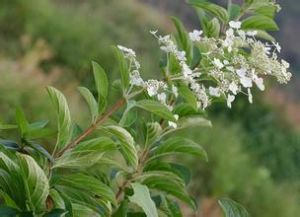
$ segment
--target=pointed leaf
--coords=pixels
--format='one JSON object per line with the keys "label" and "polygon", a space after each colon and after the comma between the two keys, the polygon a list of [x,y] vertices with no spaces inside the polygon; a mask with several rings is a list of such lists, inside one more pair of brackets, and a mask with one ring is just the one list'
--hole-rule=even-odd
{"label": "pointed leaf", "polygon": [[87,103],[89,107],[90,112],[92,117],[92,122],[95,122],[98,116],[98,106],[97,102],[94,97],[90,90],[84,87],[78,87],[78,90],[83,97]]}
{"label": "pointed leaf", "polygon": [[128,131],[123,128],[119,126],[108,126],[104,128],[104,129],[113,135],[117,137],[117,138],[121,143],[121,151],[124,157],[130,165],[134,167],[135,168],[137,168],[138,162],[138,158],[137,151],[134,144],[134,140],[132,136]]}
{"label": "pointed leaf", "polygon": [[225,215],[225,217],[249,217],[249,214],[246,209],[239,204],[234,201],[230,199],[222,199],[218,201]]}
{"label": "pointed leaf", "polygon": [[169,110],[166,106],[156,101],[152,100],[141,100],[136,103],[136,107],[138,107],[154,114],[162,118],[172,121],[176,121],[173,114]]}
{"label": "pointed leaf", "polygon": [[189,0],[188,3],[198,8],[202,9],[207,12],[215,16],[219,19],[224,23],[227,23],[229,19],[228,13],[227,10],[220,6],[216,4],[209,2],[205,0]]}
{"label": "pointed leaf", "polygon": [[181,50],[184,50],[187,56],[188,61],[191,61],[191,54],[192,45],[187,32],[183,24],[180,20],[175,17],[171,17],[172,20],[176,28],[177,32],[177,38],[176,36],[177,41],[180,46]]}
{"label": "pointed leaf", "polygon": [[17,108],[16,113],[16,121],[22,137],[24,137],[28,131],[29,127],[29,124],[26,119],[24,112],[19,108]]}
{"label": "pointed leaf", "polygon": [[253,29],[262,30],[277,31],[279,28],[275,21],[272,19],[266,16],[260,15],[255,15],[247,18],[242,21],[242,28],[245,29]]}
{"label": "pointed leaf", "polygon": [[64,96],[61,92],[56,89],[52,87],[48,87],[47,90],[57,113],[58,117],[58,133],[56,147],[59,150],[66,146],[70,140],[72,131],[71,128],[71,117],[68,105],[66,100]]}
{"label": "pointed leaf", "polygon": [[5,217],[15,217],[19,214],[19,210],[16,209],[12,207],[6,206],[0,206],[0,216]]}
{"label": "pointed leaf", "polygon": [[79,143],[75,148],[69,151],[64,153],[59,159],[57,159],[52,168],[87,168],[92,166],[100,160],[103,156],[105,152],[114,151],[112,150],[117,150],[115,143],[110,139],[105,137],[98,137],[100,138],[93,139]]}
{"label": "pointed leaf", "polygon": [[102,113],[105,109],[107,102],[108,91],[109,85],[108,79],[106,74],[103,68],[97,63],[93,61],[92,63],[93,67],[94,78],[95,80],[96,88],[98,95],[98,99],[99,113]]}
{"label": "pointed leaf", "polygon": [[48,179],[44,172],[35,161],[33,158],[27,155],[18,155],[20,161],[20,165],[22,169],[22,174],[24,179],[24,183],[27,195],[28,198],[35,210],[40,211],[45,210],[46,206],[46,200],[49,194],[49,184]]}
{"label": "pointed leaf", "polygon": [[148,172],[144,172],[138,179],[141,183],[146,185],[150,188],[156,189],[165,192],[170,195],[174,196],[190,205],[191,207],[195,209],[196,205],[194,201],[188,194],[185,188],[185,184],[183,180],[179,177],[173,173],[169,172],[161,171],[150,171]]}
{"label": "pointed leaf", "polygon": [[198,144],[191,140],[184,138],[177,137],[170,138],[167,140],[162,142],[157,148],[153,150],[152,157],[149,159],[151,160],[168,155],[172,155],[180,153],[184,154],[188,154],[197,156],[206,160],[208,159],[206,151]]}
{"label": "pointed leaf", "polygon": [[76,174],[61,176],[60,179],[57,184],[75,188],[77,190],[82,191],[88,193],[93,197],[96,195],[96,197],[104,201],[113,203],[114,205],[116,202],[115,195],[111,188],[94,177],[78,173]]}
{"label": "pointed leaf", "polygon": [[114,47],[113,49],[117,60],[118,62],[119,70],[121,78],[121,83],[123,91],[127,89],[129,85],[129,70],[127,62],[123,54],[118,48]]}
{"label": "pointed leaf", "polygon": [[133,183],[131,185],[133,189],[134,193],[133,195],[129,197],[129,199],[131,202],[136,204],[142,208],[145,213],[147,217],[158,217],[157,209],[156,208],[155,204],[151,198],[149,190],[147,187],[147,186],[139,184],[140,183]]}

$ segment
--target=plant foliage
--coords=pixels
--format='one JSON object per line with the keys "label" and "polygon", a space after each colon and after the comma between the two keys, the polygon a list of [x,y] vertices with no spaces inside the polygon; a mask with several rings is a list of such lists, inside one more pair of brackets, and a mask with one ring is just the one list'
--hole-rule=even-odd
{"label": "plant foliage", "polygon": [[[47,121],[29,123],[21,109],[16,110],[16,124],[1,124],[1,130],[17,130],[19,136],[15,139],[0,139],[0,180],[1,216],[64,216],[68,217],[79,216],[141,216],[154,217],[163,216],[178,217],[182,216],[178,203],[182,201],[196,211],[198,204],[188,192],[187,187],[190,180],[189,169],[176,161],[178,156],[191,155],[205,162],[208,158],[207,154],[200,144],[187,138],[175,135],[180,129],[192,127],[206,127],[212,125],[205,117],[205,109],[216,101],[225,99],[229,108],[238,93],[246,94],[252,103],[251,89],[254,83],[260,90],[264,89],[262,76],[275,76],[279,82],[285,83],[290,79],[287,63],[279,60],[276,55],[280,45],[275,43],[271,46],[256,39],[261,35],[268,36],[267,30],[277,30],[277,26],[273,19],[278,6],[272,1],[246,0],[242,5],[230,4],[226,8],[204,0],[192,0],[188,2],[197,9],[204,34],[198,30],[188,33],[183,24],[176,18],[172,18],[176,28],[175,35],[158,36],[156,32],[150,32],[158,39],[163,55],[160,68],[165,79],[161,80],[152,79],[145,81],[140,76],[140,65],[133,50],[122,46],[115,47],[116,61],[119,67],[120,79],[111,85],[104,69],[97,62],[92,63],[96,94],[86,87],[77,88],[89,107],[91,115],[91,123],[86,129],[82,129],[71,116],[67,101],[63,93],[53,87],[48,87],[47,90],[57,116],[57,133],[56,142],[49,151],[38,143],[48,136]],[[245,217],[249,214],[240,204],[228,199],[221,199],[220,203],[226,217]],[[109,94],[112,86],[120,88],[119,100],[112,103],[109,99]],[[260,62],[253,62],[258,56]],[[265,68],[272,65],[271,69]]]}

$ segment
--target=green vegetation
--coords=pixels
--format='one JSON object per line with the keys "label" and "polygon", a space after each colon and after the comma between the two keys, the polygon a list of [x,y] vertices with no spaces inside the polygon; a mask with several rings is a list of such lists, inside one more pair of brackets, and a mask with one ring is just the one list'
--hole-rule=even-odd
{"label": "green vegetation", "polygon": [[[118,67],[110,45],[122,44],[132,47],[141,55],[139,59],[146,77],[158,77],[160,53],[157,51],[158,45],[148,31],[158,29],[167,32],[171,29],[165,15],[135,1],[125,0],[78,1],[22,0],[1,0],[0,17],[0,79],[0,123],[14,123],[15,107],[22,107],[27,119],[33,121],[49,119],[48,129],[41,133],[45,138],[39,139],[39,149],[26,145],[25,151],[31,153],[37,164],[25,155],[14,156],[8,151],[1,148],[2,156],[6,155],[14,161],[13,171],[27,170],[29,164],[37,173],[42,174],[39,167],[47,171],[42,165],[47,162],[48,153],[53,151],[55,128],[55,113],[49,111],[51,104],[44,87],[49,85],[58,86],[67,97],[72,116],[80,126],[88,126],[90,118],[83,98],[75,90],[79,83],[87,86],[94,96],[98,94],[90,75],[91,68],[90,60],[96,60],[101,64],[107,73],[110,81],[118,77]],[[300,144],[298,131],[286,121],[284,116],[274,109],[271,105],[267,105],[259,93],[255,93],[254,105],[249,106],[247,100],[238,99],[232,110],[228,111],[222,106],[209,110],[209,117],[213,117],[213,128],[192,130],[182,133],[183,137],[189,136],[207,151],[209,159],[208,164],[188,157],[178,157],[188,164],[194,173],[190,187],[193,196],[200,200],[200,212],[202,200],[209,199],[215,201],[221,197],[229,197],[244,205],[253,216],[262,217],[296,217],[300,210],[298,185],[300,166],[299,152]],[[87,185],[95,184],[93,191],[105,192],[99,182],[108,185],[107,174],[94,168],[87,172],[98,180],[93,179],[87,184],[84,175],[80,177],[72,177],[73,173],[72,162],[59,162],[71,166],[66,169],[58,169],[57,174],[70,177]],[[132,195],[129,200],[135,204],[141,197],[140,192],[147,196],[144,199],[153,211],[153,205],[149,199],[149,191],[142,186],[133,185],[125,194]],[[14,196],[18,207],[23,210],[40,209],[40,204],[24,204],[25,189],[21,189],[18,184],[15,188],[20,189],[19,194]],[[51,198],[59,198],[52,206],[70,210],[70,201],[63,195],[59,196],[56,190],[50,189]],[[84,205],[72,201],[74,217],[83,211],[89,217],[91,210]],[[13,146],[22,144],[14,130],[5,131],[1,130],[1,138],[16,138],[16,143],[8,143]],[[109,93],[109,100],[116,98],[120,93],[115,82]],[[58,185],[79,187],[74,182],[70,183],[69,178],[64,177],[58,181]],[[87,196],[69,189],[62,189],[72,198]],[[1,192],[2,202],[9,206],[15,205],[5,193]],[[216,34],[214,23],[207,30],[206,34]],[[65,211],[61,209],[53,209],[54,216],[60,216]],[[52,188],[56,184],[56,175],[49,183]],[[111,192],[107,192],[106,199],[113,202]],[[91,154],[82,158],[80,163],[91,157],[98,157]],[[46,187],[45,177],[41,174],[41,184]],[[112,123],[120,118],[121,112],[113,117]],[[17,210],[1,207],[5,211],[13,213]],[[178,207],[166,200],[165,203],[172,207]],[[44,201],[47,192],[40,191]],[[233,202],[224,200],[223,207],[229,204]],[[135,160],[123,156],[134,165]],[[127,202],[120,205],[119,214]],[[14,180],[21,180],[25,177],[13,177]],[[117,159],[121,159],[124,153],[118,154]],[[102,165],[101,169],[108,171],[107,167]],[[114,169],[109,175],[117,175]],[[158,198],[154,197],[155,204],[159,202]],[[142,210],[134,205],[133,210]],[[145,210],[145,204],[138,204]],[[107,148],[113,147],[107,142]],[[46,207],[48,211],[54,207]],[[83,94],[86,99],[89,94]],[[108,161],[103,163],[108,164],[113,163]],[[74,129],[74,136],[78,133]],[[81,93],[86,91],[81,88]],[[84,191],[90,192],[91,188]],[[46,151],[40,147],[46,147]]]}

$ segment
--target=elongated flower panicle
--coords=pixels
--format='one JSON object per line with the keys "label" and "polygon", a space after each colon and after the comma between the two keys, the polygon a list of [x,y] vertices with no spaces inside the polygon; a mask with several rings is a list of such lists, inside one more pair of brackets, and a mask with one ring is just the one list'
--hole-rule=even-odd
{"label": "elongated flower panicle", "polygon": [[210,105],[214,98],[227,98],[227,107],[231,108],[236,96],[240,93],[247,95],[250,103],[254,102],[251,90],[255,85],[261,91],[265,90],[264,78],[267,76],[272,76],[276,78],[279,83],[285,83],[289,81],[292,74],[288,71],[289,65],[285,60],[279,60],[278,55],[282,48],[276,41],[271,44],[262,42],[256,38],[257,31],[247,31],[241,30],[241,22],[237,21],[230,21],[229,26],[224,35],[217,39],[202,36],[203,32],[200,30],[194,30],[188,34],[191,43],[196,47],[204,47],[207,49],[202,54],[202,59],[200,63],[196,68],[192,69],[187,60],[187,56],[185,51],[179,49],[171,35],[162,36],[157,34],[157,31],[150,31],[158,41],[160,48],[169,58],[173,55],[181,69],[179,73],[172,73],[168,67],[166,70],[170,80],[168,84],[164,81],[155,80],[153,79],[146,81],[142,79],[139,72],[140,68],[140,64],[136,59],[136,55],[133,50],[122,46],[118,46],[130,63],[131,68],[130,75],[130,81],[131,85],[144,88],[150,97],[154,97],[159,101],[172,109],[172,106],[167,104],[171,94],[176,98],[178,95],[177,87],[178,81],[185,83],[190,89],[196,98],[199,109],[205,109]]}

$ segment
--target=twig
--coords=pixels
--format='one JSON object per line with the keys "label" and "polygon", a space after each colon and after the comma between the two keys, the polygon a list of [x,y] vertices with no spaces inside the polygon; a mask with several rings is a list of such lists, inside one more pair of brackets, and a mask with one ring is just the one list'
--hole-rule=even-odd
{"label": "twig", "polygon": [[78,144],[86,137],[92,133],[98,126],[102,124],[115,112],[124,105],[125,101],[125,99],[121,99],[115,103],[108,111],[99,118],[98,118],[96,122],[94,123],[89,127],[80,135],[73,141],[66,146],[60,151],[58,152],[57,157],[59,157],[66,151],[70,149],[75,147]]}

